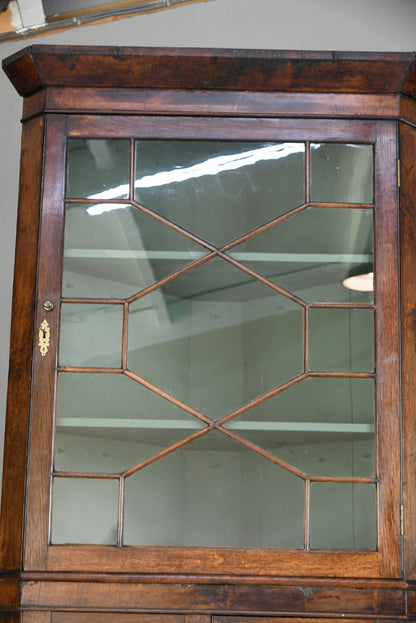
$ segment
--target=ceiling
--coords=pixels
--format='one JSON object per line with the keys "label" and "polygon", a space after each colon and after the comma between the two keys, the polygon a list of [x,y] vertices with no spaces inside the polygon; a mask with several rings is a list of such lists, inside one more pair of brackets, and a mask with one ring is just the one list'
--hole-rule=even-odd
{"label": "ceiling", "polygon": [[208,0],[119,0],[115,1],[91,0],[0,0],[0,41],[16,40],[81,26],[86,24],[101,23],[135,15],[141,13],[152,12]]}

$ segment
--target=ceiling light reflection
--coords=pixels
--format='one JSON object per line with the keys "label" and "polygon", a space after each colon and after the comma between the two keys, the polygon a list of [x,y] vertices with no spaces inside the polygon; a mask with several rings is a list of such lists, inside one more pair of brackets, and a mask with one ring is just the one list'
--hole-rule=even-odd
{"label": "ceiling light reflection", "polygon": [[[234,154],[217,156],[191,166],[182,168],[176,168],[171,170],[158,172],[151,175],[147,175],[135,181],[134,188],[152,188],[169,184],[176,183],[209,175],[216,175],[219,173],[238,169],[242,167],[253,165],[260,161],[275,160],[286,157],[292,154],[304,152],[304,143],[281,143]],[[110,199],[128,196],[129,188],[127,184],[100,192],[90,196],[89,199]]]}
{"label": "ceiling light reflection", "polygon": [[343,281],[344,288],[345,287],[352,290],[364,292],[369,292],[373,291],[374,287],[374,275],[372,271],[368,273],[355,275],[347,278]]}
{"label": "ceiling light reflection", "polygon": [[[124,209],[132,206],[128,204],[118,204],[114,203],[110,204],[106,203],[96,204],[88,207],[86,211],[90,215],[98,215],[115,210]],[[92,198],[94,197],[89,197]]]}

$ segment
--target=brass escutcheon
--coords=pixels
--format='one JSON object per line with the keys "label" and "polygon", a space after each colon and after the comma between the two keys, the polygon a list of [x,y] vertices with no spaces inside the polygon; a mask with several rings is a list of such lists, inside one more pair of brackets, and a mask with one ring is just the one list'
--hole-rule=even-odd
{"label": "brass escutcheon", "polygon": [[43,320],[40,326],[39,331],[39,345],[41,356],[44,357],[47,353],[49,349],[50,341],[50,327],[47,321]]}

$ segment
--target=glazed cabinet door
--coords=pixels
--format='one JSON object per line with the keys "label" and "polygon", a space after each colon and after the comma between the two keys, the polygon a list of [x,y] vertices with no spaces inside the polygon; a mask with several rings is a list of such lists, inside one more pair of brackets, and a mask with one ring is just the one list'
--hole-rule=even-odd
{"label": "glazed cabinet door", "polygon": [[266,575],[295,574],[390,577],[400,574],[400,538],[396,136],[394,123],[259,119],[49,116],[47,121],[38,283],[25,567],[29,569]]}

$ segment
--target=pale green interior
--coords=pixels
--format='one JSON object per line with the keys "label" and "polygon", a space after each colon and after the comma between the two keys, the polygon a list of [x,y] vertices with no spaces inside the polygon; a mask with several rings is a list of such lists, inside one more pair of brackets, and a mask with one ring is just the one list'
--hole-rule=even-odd
{"label": "pale green interior", "polygon": [[[359,293],[345,288],[341,282],[356,269],[372,267],[373,241],[372,209],[358,205],[373,203],[373,159],[371,146],[315,144],[311,146],[311,200],[332,205],[308,207],[241,244],[226,249],[229,257],[272,281],[269,286],[218,256],[142,296],[139,292],[208,254],[212,245],[221,246],[305,203],[305,144],[207,141],[136,141],[134,197],[128,195],[130,141],[73,139],[69,144],[67,202],[62,293],[64,297],[105,299],[109,302],[63,302],[59,356],[59,366],[121,369],[123,306],[110,299],[129,299],[127,369],[157,387],[167,396],[160,396],[123,374],[60,372],[58,381],[55,456],[55,471],[119,474],[203,428],[206,424],[187,411],[186,404],[214,421],[304,373],[305,303],[372,303],[372,292]],[[310,476],[375,477],[375,399],[373,378],[306,378],[230,420],[225,427],[242,438],[240,443],[215,430],[129,476],[125,482],[124,545],[154,545],[304,548],[304,480],[290,470]],[[311,483],[311,548],[372,549],[376,548],[376,509],[374,484]],[[310,308],[307,370],[314,372],[374,372],[374,313],[373,309]],[[55,478],[51,541],[55,543],[115,543],[117,534],[117,479]],[[142,211],[135,201],[199,237],[196,241]],[[256,444],[260,452],[244,447],[244,441]],[[287,464],[288,470],[273,462],[273,456]],[[183,403],[174,405],[168,396]]]}

